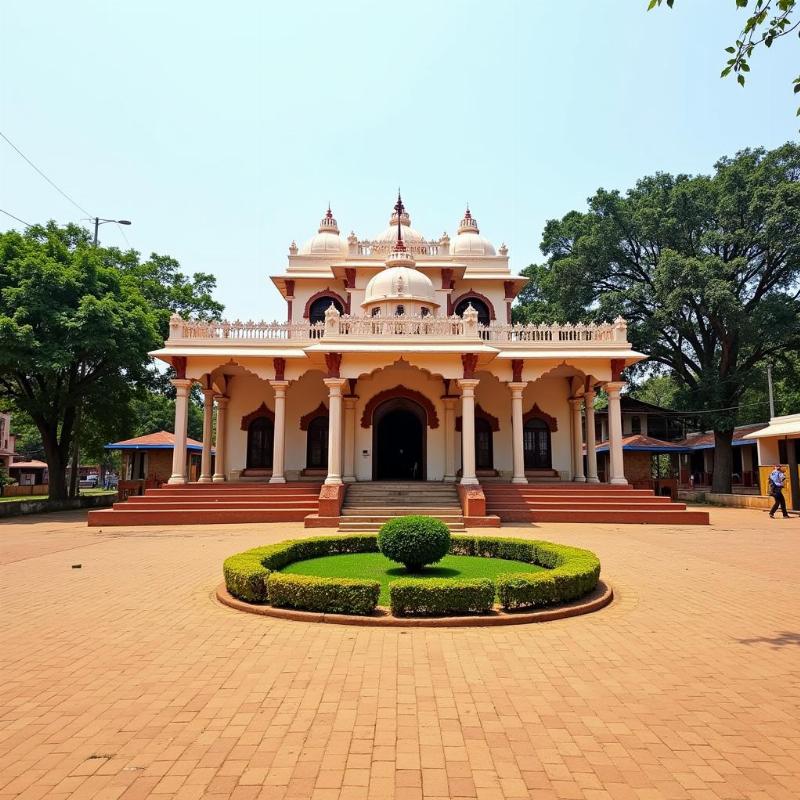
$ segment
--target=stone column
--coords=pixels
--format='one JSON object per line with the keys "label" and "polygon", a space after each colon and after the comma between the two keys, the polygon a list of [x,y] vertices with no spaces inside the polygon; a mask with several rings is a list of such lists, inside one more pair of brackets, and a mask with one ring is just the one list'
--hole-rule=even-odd
{"label": "stone column", "polygon": [[285,483],[284,469],[285,453],[285,408],[287,381],[281,380],[274,380],[270,382],[275,394],[275,409],[273,445],[273,461],[272,474],[269,483]]}
{"label": "stone column", "polygon": [[344,413],[344,470],[343,481],[348,483],[356,481],[355,472],[355,444],[357,428],[356,425],[356,403],[358,398],[352,395],[343,397]]}
{"label": "stone column", "polygon": [[343,484],[342,477],[342,388],[347,380],[342,378],[325,378],[324,382],[329,391],[329,431],[328,454],[328,473],[324,484]]}
{"label": "stone column", "polygon": [[573,482],[586,482],[583,464],[583,454],[582,419],[581,410],[582,398],[578,397],[569,399],[572,410],[572,432],[573,454]]}
{"label": "stone column", "polygon": [[610,382],[604,385],[608,395],[609,444],[610,484],[627,485],[628,482],[624,474],[624,468],[622,442],[622,424],[620,400],[620,390],[624,387],[624,382]]}
{"label": "stone column", "polygon": [[453,483],[456,481],[456,460],[455,437],[456,413],[458,397],[448,395],[443,397],[444,409],[445,460],[445,472],[443,481]]}
{"label": "stone column", "polygon": [[594,391],[588,391],[584,393],[585,409],[586,433],[587,464],[586,475],[587,482],[594,483],[599,483],[597,462],[594,405],[595,395]]}
{"label": "stone column", "polygon": [[513,465],[513,472],[512,483],[528,483],[525,473],[523,430],[523,392],[527,385],[527,382],[510,382],[508,385],[511,391],[512,425]]}
{"label": "stone column", "polygon": [[188,396],[192,384],[191,380],[178,378],[171,381],[176,390],[175,413],[175,425],[172,474],[168,482],[170,484],[183,484],[187,483],[186,466],[187,453],[186,448],[188,417]]}
{"label": "stone column", "polygon": [[480,380],[471,377],[470,379],[460,379],[458,383],[462,391],[462,473],[461,484],[468,485],[474,485],[479,484],[475,470],[475,425],[474,421],[475,403],[475,389]]}
{"label": "stone column", "polygon": [[203,435],[201,461],[201,473],[198,480],[199,483],[212,483],[211,460],[214,389],[203,389],[204,403],[203,430]]}
{"label": "stone column", "polygon": [[225,396],[217,396],[217,418],[215,452],[215,469],[213,477],[213,482],[223,482],[226,480],[225,463],[226,451],[225,453],[227,405],[228,407],[229,398]]}

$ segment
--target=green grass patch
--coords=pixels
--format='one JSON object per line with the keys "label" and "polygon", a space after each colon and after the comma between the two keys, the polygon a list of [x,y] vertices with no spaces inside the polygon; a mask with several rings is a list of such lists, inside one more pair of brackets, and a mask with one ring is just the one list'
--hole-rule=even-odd
{"label": "green grass patch", "polygon": [[379,605],[389,606],[389,584],[395,579],[450,578],[492,578],[505,573],[528,573],[545,571],[543,567],[521,561],[493,558],[447,555],[439,562],[416,573],[410,573],[401,565],[388,559],[380,553],[358,553],[326,556],[295,562],[281,569],[283,573],[324,577],[359,578],[379,581],[380,585]]}

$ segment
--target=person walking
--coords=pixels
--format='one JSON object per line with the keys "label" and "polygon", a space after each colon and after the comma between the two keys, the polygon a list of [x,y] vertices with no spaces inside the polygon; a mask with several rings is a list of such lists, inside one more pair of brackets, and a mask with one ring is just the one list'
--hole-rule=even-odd
{"label": "person walking", "polygon": [[783,492],[786,477],[780,464],[776,464],[769,476],[769,486],[770,492],[774,498],[774,502],[769,514],[770,518],[774,518],[775,511],[780,508],[783,518],[789,518],[786,503]]}

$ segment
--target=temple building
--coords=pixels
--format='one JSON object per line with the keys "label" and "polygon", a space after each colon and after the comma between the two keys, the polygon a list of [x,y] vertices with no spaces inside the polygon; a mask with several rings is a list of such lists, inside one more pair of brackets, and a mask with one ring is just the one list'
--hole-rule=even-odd
{"label": "temple building", "polygon": [[[344,236],[330,208],[305,244],[290,243],[287,267],[270,278],[286,302],[286,322],[199,322],[172,316],[168,341],[152,355],[174,367],[177,396],[175,461],[167,489],[187,485],[185,450],[188,394],[193,383],[200,384],[205,398],[205,428],[198,484],[258,484],[291,486],[315,481],[321,484],[317,514],[306,524],[336,524],[349,486],[379,481],[416,482],[418,491],[430,484],[457,486],[464,519],[488,516],[483,488],[526,486],[531,482],[555,487],[598,484],[593,398],[600,386],[608,393],[609,484],[622,490],[627,484],[622,464],[621,372],[644,357],[630,347],[623,318],[601,325],[524,325],[511,323],[511,304],[528,279],[512,274],[506,244],[495,247],[467,207],[454,235],[430,239],[415,228],[399,195],[385,230],[372,237]],[[215,442],[211,437],[216,406]]]}

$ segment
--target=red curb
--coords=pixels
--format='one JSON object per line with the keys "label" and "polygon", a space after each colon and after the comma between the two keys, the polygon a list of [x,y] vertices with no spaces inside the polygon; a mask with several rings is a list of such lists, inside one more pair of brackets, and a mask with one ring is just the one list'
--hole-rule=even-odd
{"label": "red curb", "polygon": [[360,626],[393,627],[484,627],[536,623],[558,620],[595,612],[610,604],[614,596],[610,585],[601,580],[594,591],[585,598],[554,608],[528,612],[508,612],[496,610],[484,616],[398,618],[391,615],[387,609],[379,607],[373,615],[363,616],[301,611],[247,603],[232,596],[223,582],[216,588],[216,597],[219,602],[236,610],[252,614],[297,621]]}

